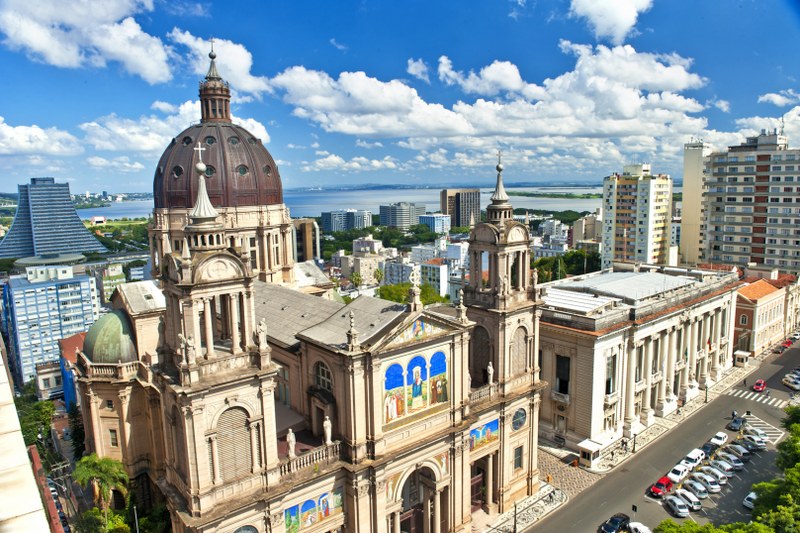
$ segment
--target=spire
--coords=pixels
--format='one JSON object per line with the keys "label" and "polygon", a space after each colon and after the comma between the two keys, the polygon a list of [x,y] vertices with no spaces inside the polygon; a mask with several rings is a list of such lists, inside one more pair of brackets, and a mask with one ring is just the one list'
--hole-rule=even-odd
{"label": "spire", "polygon": [[358,333],[355,327],[355,323],[354,312],[350,309],[349,316],[349,329],[347,332],[347,346],[349,351],[352,352],[356,351],[358,347]]}
{"label": "spire", "polygon": [[213,38],[209,55],[210,61],[209,69],[204,81],[200,82],[200,90],[199,94],[201,103],[201,122],[231,122],[230,105],[230,89],[227,83],[223,80],[218,71],[215,62],[216,54],[213,50]]}
{"label": "spire", "polygon": [[500,224],[513,218],[513,209],[509,201],[509,197],[504,188],[502,177],[503,166],[501,160],[501,153],[498,149],[497,179],[495,190],[491,198],[491,203],[487,208],[487,221],[494,224]]}
{"label": "spire", "polygon": [[199,184],[197,196],[195,204],[189,215],[193,225],[200,224],[204,222],[214,222],[219,215],[212,205],[207,193],[205,172],[206,166],[202,160],[202,152],[205,150],[199,141],[197,147],[193,149],[198,153],[199,162],[194,166],[199,176],[198,180]]}
{"label": "spire", "polygon": [[217,70],[215,62],[216,54],[213,49],[213,38],[210,40],[211,44],[211,50],[208,56],[211,60],[209,69],[205,79],[208,81],[223,81]]}
{"label": "spire", "polygon": [[498,163],[496,167],[497,173],[497,178],[495,190],[491,198],[493,204],[506,203],[508,202],[509,198],[504,188],[502,180],[502,176],[503,166],[501,160],[501,152],[502,151],[498,150]]}

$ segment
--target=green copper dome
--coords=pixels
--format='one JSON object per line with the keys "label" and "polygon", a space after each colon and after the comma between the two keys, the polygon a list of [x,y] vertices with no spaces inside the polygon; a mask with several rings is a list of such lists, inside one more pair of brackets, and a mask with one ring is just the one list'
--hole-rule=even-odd
{"label": "green copper dome", "polygon": [[134,362],[138,359],[132,333],[132,329],[128,318],[125,313],[119,310],[113,310],[102,317],[89,328],[84,343],[84,353],[90,361],[96,364],[113,364]]}

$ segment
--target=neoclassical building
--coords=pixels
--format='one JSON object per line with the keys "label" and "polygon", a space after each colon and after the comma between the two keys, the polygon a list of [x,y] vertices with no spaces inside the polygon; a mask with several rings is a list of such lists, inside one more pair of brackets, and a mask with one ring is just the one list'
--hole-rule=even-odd
{"label": "neoclassical building", "polygon": [[[113,300],[114,310],[91,330],[76,364],[89,450],[121,459],[134,482],[137,499],[144,505],[166,501],[174,532],[459,532],[471,530],[473,513],[501,513],[540,488],[537,452],[539,397],[545,384],[539,380],[537,290],[530,271],[529,238],[527,227],[513,221],[500,165],[488,221],[473,228],[469,246],[490,265],[486,282],[479,271],[472,272],[462,298],[455,305],[423,307],[417,285],[411,287],[408,305],[362,296],[345,305],[291,289],[283,225],[289,215],[277,195],[262,196],[261,179],[272,175],[271,190],[280,192],[277,169],[250,164],[244,174],[231,164],[240,146],[225,137],[234,133],[255,153],[251,162],[273,161],[260,142],[249,144],[247,131],[230,124],[227,87],[217,76],[213,58],[201,92],[203,122],[181,134],[167,151],[180,150],[180,173],[175,172],[175,155],[165,154],[155,176],[156,215],[151,236],[160,290],[150,285],[120,289]],[[252,202],[231,182],[261,171]]]}
{"label": "neoclassical building", "polygon": [[551,383],[549,394],[542,402],[540,435],[550,441],[580,452],[582,463],[591,467],[624,438],[631,438],[663,416],[672,412],[684,401],[694,398],[719,379],[733,364],[734,313],[739,276],[731,272],[690,270],[642,265],[627,271],[604,271],[543,284],[540,329],[540,353],[542,378]]}

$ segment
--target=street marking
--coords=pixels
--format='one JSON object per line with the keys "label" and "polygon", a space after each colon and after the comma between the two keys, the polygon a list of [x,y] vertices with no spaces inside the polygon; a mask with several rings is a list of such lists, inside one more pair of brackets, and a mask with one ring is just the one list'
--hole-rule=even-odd
{"label": "street marking", "polygon": [[726,392],[725,394],[739,398],[753,401],[782,409],[788,405],[789,401],[784,400],[753,391],[741,389],[734,389]]}
{"label": "street marking", "polygon": [[765,421],[754,415],[750,415],[745,417],[748,426],[762,430],[767,436],[767,440],[775,444],[785,435],[785,431]]}

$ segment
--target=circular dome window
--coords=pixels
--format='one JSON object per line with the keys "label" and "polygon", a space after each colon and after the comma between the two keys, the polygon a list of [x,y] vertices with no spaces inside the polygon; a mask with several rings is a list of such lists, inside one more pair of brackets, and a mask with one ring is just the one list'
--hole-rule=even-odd
{"label": "circular dome window", "polygon": [[213,145],[216,141],[216,139],[212,136],[207,136],[205,139],[206,144],[211,145]]}
{"label": "circular dome window", "polygon": [[239,138],[234,136],[229,138],[229,141],[231,145],[235,145],[239,144],[240,140]]}
{"label": "circular dome window", "polygon": [[173,169],[173,176],[176,178],[180,177],[183,174],[184,170],[182,166],[178,165],[176,165]]}
{"label": "circular dome window", "polygon": [[264,173],[268,176],[272,175],[271,174],[271,168],[269,165],[265,165],[263,169]]}
{"label": "circular dome window", "polygon": [[182,144],[185,146],[192,144],[192,138],[188,136],[185,136],[182,140]]}
{"label": "circular dome window", "polygon": [[205,175],[208,177],[210,177],[214,175],[216,171],[214,167],[210,165],[208,165],[206,166]]}
{"label": "circular dome window", "polygon": [[248,168],[244,165],[240,165],[237,169],[238,173],[243,176],[248,173]]}
{"label": "circular dome window", "polygon": [[251,145],[255,145],[257,143],[257,139],[253,137],[250,137],[248,140],[248,141]]}

